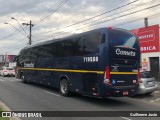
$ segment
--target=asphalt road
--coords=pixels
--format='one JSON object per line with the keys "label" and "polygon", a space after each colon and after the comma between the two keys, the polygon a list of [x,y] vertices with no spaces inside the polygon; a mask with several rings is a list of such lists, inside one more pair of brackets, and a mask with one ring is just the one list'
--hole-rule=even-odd
{"label": "asphalt road", "polygon": [[114,120],[157,120],[157,117],[128,117],[118,116],[116,115],[116,111],[120,111],[118,112],[125,111],[160,111],[160,104],[148,102],[140,99],[136,99],[125,97],[111,98],[113,97],[102,99],[101,99],[86,97],[78,95],[73,95],[69,97],[64,97],[59,94],[58,90],[40,85],[30,84],[24,84],[20,82],[20,80],[13,77],[1,77],[0,75],[0,100],[6,104],[12,111],[115,111],[115,116],[114,114],[113,117],[64,117],[40,118],[20,118],[23,120],[76,120],[107,120],[105,119]]}

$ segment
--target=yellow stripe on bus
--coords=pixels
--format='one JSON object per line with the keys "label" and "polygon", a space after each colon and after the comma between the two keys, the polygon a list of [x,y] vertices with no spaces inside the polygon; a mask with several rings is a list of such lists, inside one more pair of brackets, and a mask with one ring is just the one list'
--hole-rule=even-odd
{"label": "yellow stripe on bus", "polygon": [[97,71],[83,70],[76,70],[62,69],[55,69],[41,68],[20,68],[18,69],[27,70],[38,70],[49,71],[62,72],[70,72],[83,73],[91,73],[104,74],[104,72],[102,71]]}
{"label": "yellow stripe on bus", "polygon": [[[45,71],[49,71],[62,72],[69,72],[82,73],[91,73],[104,74],[104,72],[102,71],[97,71],[83,70],[77,70],[63,69],[57,69],[43,68],[20,68],[18,69],[27,70],[32,70]],[[137,72],[110,72],[110,74],[125,74],[123,75],[128,74],[137,74]]]}
{"label": "yellow stripe on bus", "polygon": [[110,74],[139,74],[136,72],[110,72]]}

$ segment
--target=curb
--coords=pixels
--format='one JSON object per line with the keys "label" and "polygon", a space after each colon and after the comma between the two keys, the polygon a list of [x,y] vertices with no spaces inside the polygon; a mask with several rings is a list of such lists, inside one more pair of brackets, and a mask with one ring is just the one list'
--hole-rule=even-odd
{"label": "curb", "polygon": [[[6,103],[5,105],[1,100],[0,103],[0,108],[1,106],[2,110],[7,111],[12,111],[7,105],[6,107]],[[18,117],[11,117],[10,120],[22,120]]]}
{"label": "curb", "polygon": [[154,91],[155,96],[156,95],[160,95],[160,91],[156,91],[158,90]]}

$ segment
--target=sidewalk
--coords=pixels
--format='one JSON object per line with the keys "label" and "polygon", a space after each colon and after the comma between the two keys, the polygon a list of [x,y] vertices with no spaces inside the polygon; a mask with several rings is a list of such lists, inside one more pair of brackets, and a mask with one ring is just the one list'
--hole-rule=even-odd
{"label": "sidewalk", "polygon": [[157,82],[158,87],[156,91],[160,91],[160,82]]}
{"label": "sidewalk", "polygon": [[154,90],[154,94],[156,97],[160,97],[160,82],[157,82],[158,87],[157,88],[155,92]]}
{"label": "sidewalk", "polygon": [[[6,105],[6,104],[1,101],[0,102],[0,107],[3,111],[8,112],[6,111],[11,111],[11,109],[7,106]],[[20,118],[16,117],[10,117],[10,120],[22,120]],[[1,120],[1,117],[0,119]]]}

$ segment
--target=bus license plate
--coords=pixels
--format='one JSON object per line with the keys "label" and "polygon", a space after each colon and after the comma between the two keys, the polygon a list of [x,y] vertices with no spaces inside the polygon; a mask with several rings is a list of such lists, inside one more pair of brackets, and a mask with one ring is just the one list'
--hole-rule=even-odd
{"label": "bus license plate", "polygon": [[123,91],[123,95],[125,96],[128,95],[128,91]]}

